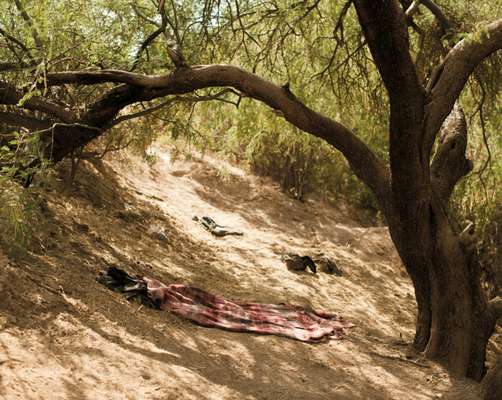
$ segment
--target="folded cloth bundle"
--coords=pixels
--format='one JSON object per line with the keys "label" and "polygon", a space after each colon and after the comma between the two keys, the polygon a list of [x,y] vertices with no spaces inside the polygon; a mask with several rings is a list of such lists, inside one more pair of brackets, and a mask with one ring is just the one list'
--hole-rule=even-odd
{"label": "folded cloth bundle", "polygon": [[146,283],[145,294],[154,305],[163,310],[167,310],[203,326],[212,327],[239,332],[249,332],[261,334],[270,334],[287,337],[306,342],[317,342],[329,338],[342,339],[346,329],[355,325],[334,314],[303,308],[299,306],[288,304],[266,304],[249,302],[233,301],[212,294],[197,288],[178,284],[165,285],[154,279],[145,277],[141,279]]}

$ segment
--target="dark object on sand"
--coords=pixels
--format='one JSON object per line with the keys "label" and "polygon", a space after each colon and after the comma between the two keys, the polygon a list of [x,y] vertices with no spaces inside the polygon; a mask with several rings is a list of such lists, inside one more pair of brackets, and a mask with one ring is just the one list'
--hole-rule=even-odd
{"label": "dark object on sand", "polygon": [[146,296],[153,307],[169,311],[202,326],[222,329],[237,332],[244,332],[260,334],[269,334],[288,337],[300,341],[314,343],[332,338],[342,339],[347,329],[355,325],[335,314],[289,304],[271,304],[237,301],[214,295],[197,288],[178,284],[165,285],[157,280],[145,277],[141,279],[132,277],[118,268],[112,267],[98,278],[100,282],[111,288],[128,294],[137,290],[141,297]]}
{"label": "dark object on sand", "polygon": [[169,241],[168,235],[164,229],[156,229],[151,232],[150,235],[152,238],[164,243],[168,243]]}
{"label": "dark object on sand", "polygon": [[81,223],[74,221],[73,226],[74,224],[75,229],[79,232],[83,233],[87,233],[91,230],[90,229],[89,225]]}
{"label": "dark object on sand", "polygon": [[215,222],[212,218],[205,216],[199,218],[195,216],[192,220],[198,221],[210,232],[215,236],[220,237],[231,235],[242,236],[243,232],[233,230],[229,227],[220,225]]}
{"label": "dark object on sand", "polygon": [[287,266],[288,270],[297,271],[305,271],[308,267],[315,275],[316,271],[316,265],[310,256],[301,256],[297,254],[291,253],[282,256],[281,259]]}
{"label": "dark object on sand", "polygon": [[118,218],[128,223],[140,222],[144,220],[143,216],[139,213],[132,210],[131,210],[125,209],[127,210],[121,210],[116,212],[115,215]]}
{"label": "dark object on sand", "polygon": [[117,292],[124,293],[126,298],[131,301],[134,298],[139,298],[143,304],[147,305],[154,308],[159,308],[158,304],[153,301],[148,294],[147,284],[141,277],[133,277],[117,267],[109,267],[107,271],[102,273],[98,276],[97,281],[112,290]]}
{"label": "dark object on sand", "polygon": [[319,266],[321,271],[326,273],[331,274],[338,276],[342,276],[343,272],[341,268],[339,267],[338,266],[334,260],[326,256],[322,255],[315,257],[315,261]]}

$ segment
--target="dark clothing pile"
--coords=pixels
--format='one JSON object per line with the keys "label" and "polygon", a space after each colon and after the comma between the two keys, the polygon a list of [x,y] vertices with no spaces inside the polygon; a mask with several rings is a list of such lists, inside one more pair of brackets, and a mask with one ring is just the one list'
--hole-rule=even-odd
{"label": "dark clothing pile", "polygon": [[341,269],[334,260],[330,258],[323,255],[318,256],[313,258],[307,255],[301,256],[297,254],[293,253],[289,253],[282,256],[281,259],[287,266],[288,270],[297,272],[302,271],[311,270],[315,274],[317,271],[317,266],[320,266],[320,270],[325,273],[332,274],[338,276],[342,276],[343,273]]}
{"label": "dark clothing pile", "polygon": [[315,274],[317,269],[315,263],[310,256],[301,256],[297,254],[291,253],[282,256],[281,259],[286,265],[289,270],[294,271],[306,271],[307,268],[311,270]]}
{"label": "dark clothing pile", "polygon": [[211,217],[204,216],[199,219],[198,217],[194,217],[194,220],[198,220],[203,226],[205,228],[211,233],[215,236],[220,237],[229,235],[233,235],[242,236],[244,232],[234,230],[229,227],[217,224]]}

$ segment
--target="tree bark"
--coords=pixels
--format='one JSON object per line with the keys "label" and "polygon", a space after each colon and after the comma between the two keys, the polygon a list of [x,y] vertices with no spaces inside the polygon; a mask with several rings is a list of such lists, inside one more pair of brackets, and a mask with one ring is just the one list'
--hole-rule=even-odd
{"label": "tree bark", "polygon": [[483,380],[483,400],[500,400],[502,397],[502,355],[499,355],[495,366],[491,369]]}
{"label": "tree bark", "polygon": [[452,372],[460,376],[466,376],[480,381],[484,373],[485,351],[487,342],[494,329],[494,322],[489,312],[487,300],[481,288],[479,267],[473,254],[466,254],[461,247],[458,237],[451,228],[447,216],[444,212],[443,205],[439,201],[434,208],[434,221],[436,232],[436,241],[434,251],[431,258],[433,283],[431,296],[432,314],[431,337],[426,349],[426,353],[429,357],[444,360]]}
{"label": "tree bark", "polygon": [[484,365],[486,344],[494,329],[495,320],[489,309],[486,296],[482,290],[480,283],[480,269],[474,254],[463,248],[457,235],[451,227],[441,201],[431,196],[428,203],[416,209],[413,227],[404,227],[397,210],[388,219],[391,236],[413,282],[417,304],[417,316],[414,346],[417,351],[424,351],[427,357],[444,363],[453,374],[460,376],[466,376],[480,381],[486,371]]}
{"label": "tree bark", "polygon": [[441,361],[455,374],[480,380],[483,375],[486,344],[494,326],[485,295],[481,290],[478,265],[468,250],[462,248],[458,235],[450,225],[447,213],[447,203],[454,186],[468,171],[470,166],[465,158],[466,132],[465,123],[458,109],[453,112],[438,152],[431,168],[429,164],[431,143],[448,115],[474,66],[489,54],[502,46],[502,26],[499,22],[486,26],[490,33],[475,44],[462,41],[446,58],[445,67],[436,84],[432,85],[429,94],[420,84],[410,53],[404,13],[396,0],[355,0],[356,11],[371,52],[388,92],[390,101],[390,125],[391,208],[386,214],[392,238],[414,285],[417,304],[417,322],[414,346],[431,358]]}

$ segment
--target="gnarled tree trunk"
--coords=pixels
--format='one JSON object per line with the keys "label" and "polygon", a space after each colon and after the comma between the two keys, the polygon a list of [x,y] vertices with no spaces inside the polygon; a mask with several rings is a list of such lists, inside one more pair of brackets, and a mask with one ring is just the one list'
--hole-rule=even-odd
{"label": "gnarled tree trunk", "polygon": [[[469,235],[460,235],[457,229],[451,225],[447,212],[447,203],[455,185],[473,166],[465,157],[467,138],[467,128],[463,112],[457,103],[445,122],[437,151],[431,166],[431,179],[423,178],[423,170],[428,171],[428,164],[409,172],[415,183],[411,185],[405,181],[393,180],[393,202],[388,214],[389,227],[393,240],[414,284],[417,303],[417,320],[414,344],[417,351],[424,351],[428,357],[444,362],[454,374],[479,380],[484,376],[486,344],[494,329],[495,320],[489,308],[486,296],[481,287],[479,264],[469,241]],[[404,160],[402,153],[396,152],[394,164],[398,171],[409,158],[409,153]],[[411,186],[415,188],[412,196],[406,194]]]}
{"label": "gnarled tree trunk", "polygon": [[[390,104],[390,139],[391,195],[390,207],[383,208],[389,224],[390,233],[414,285],[418,311],[414,344],[417,350],[422,351],[429,357],[444,362],[452,373],[480,380],[484,374],[485,351],[487,342],[493,331],[495,321],[485,295],[481,289],[479,266],[469,248],[461,244],[458,229],[450,223],[447,211],[448,201],[456,183],[471,170],[472,164],[465,157],[467,130],[465,118],[459,105],[455,104],[470,73],[487,49],[475,49],[458,45],[447,56],[441,70],[425,89],[418,80],[414,64],[410,54],[404,13],[395,1],[354,0],[355,6],[372,54],[389,94]],[[429,162],[434,141],[444,121],[444,127],[434,159]],[[486,44],[488,49],[501,47],[502,35],[492,43],[494,36]],[[464,51],[469,58],[457,61]]]}
{"label": "gnarled tree trunk", "polygon": [[483,381],[483,400],[499,400],[502,396],[502,354],[500,354],[497,359],[495,365],[488,373]]}
{"label": "gnarled tree trunk", "polygon": [[[487,299],[481,288],[479,267],[474,257],[470,256],[462,246],[458,236],[452,229],[441,205],[430,202],[430,214],[416,219],[413,228],[416,234],[411,234],[409,229],[391,224],[390,229],[394,236],[400,236],[394,241],[414,284],[418,308],[415,340],[414,344],[417,351],[424,351],[428,357],[444,362],[454,374],[461,376],[467,376],[480,381],[485,371],[485,351],[487,342],[493,331],[495,320],[489,309]],[[430,240],[422,242],[416,232],[430,232]]]}

